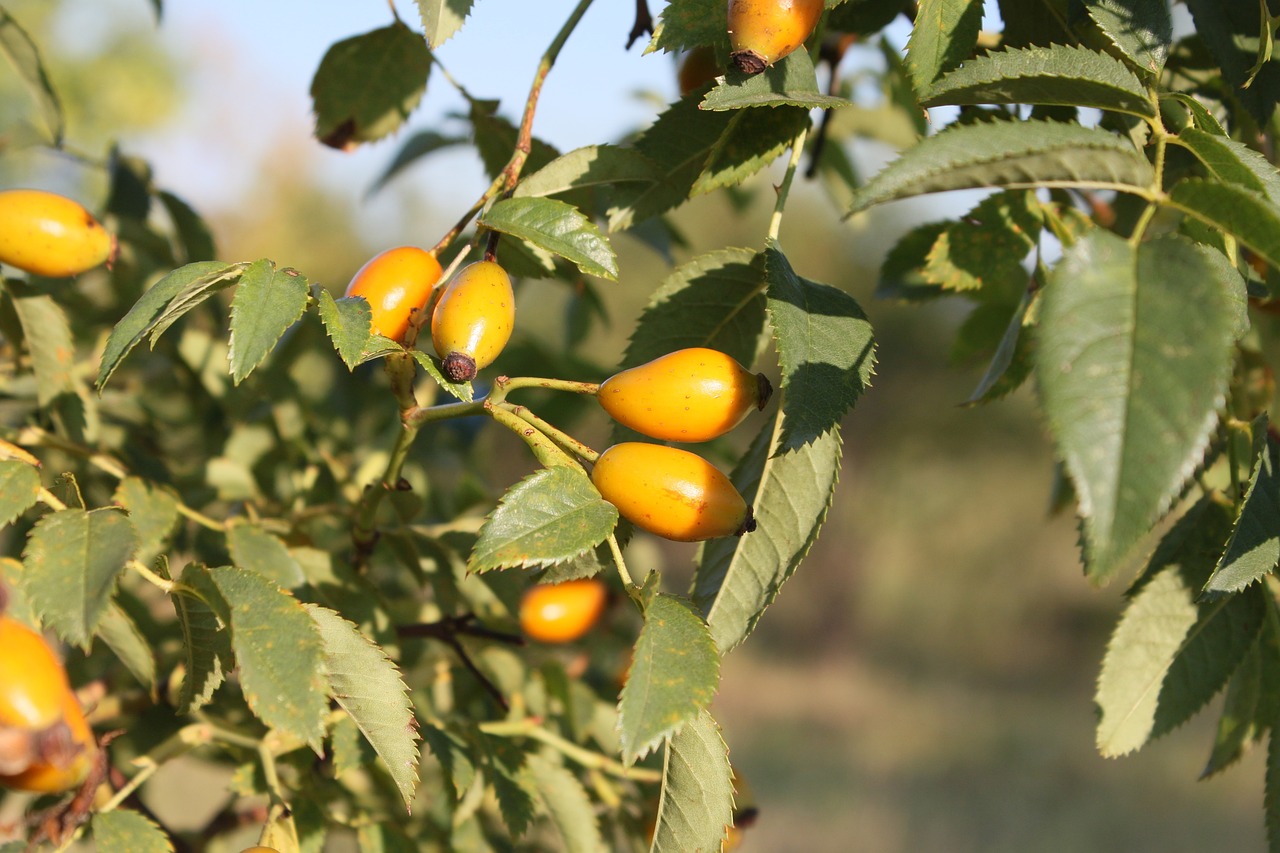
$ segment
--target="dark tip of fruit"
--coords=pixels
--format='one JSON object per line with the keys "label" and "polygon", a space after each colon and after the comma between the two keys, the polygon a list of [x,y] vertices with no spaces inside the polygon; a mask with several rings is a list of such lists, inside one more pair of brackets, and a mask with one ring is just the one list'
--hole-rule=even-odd
{"label": "dark tip of fruit", "polygon": [[748,506],[746,512],[746,516],[741,526],[735,535],[741,536],[747,533],[754,532],[757,528],[757,523],[752,508]]}
{"label": "dark tip of fruit", "polygon": [[475,377],[477,370],[474,358],[463,353],[451,352],[442,360],[442,371],[449,380],[455,382],[469,382]]}
{"label": "dark tip of fruit", "polygon": [[758,410],[763,410],[772,396],[773,388],[767,377],[761,373],[757,373],[756,376],[758,387]]}
{"label": "dark tip of fruit", "polygon": [[752,50],[743,50],[731,53],[730,58],[736,67],[745,74],[753,75],[761,72],[768,66],[764,57]]}

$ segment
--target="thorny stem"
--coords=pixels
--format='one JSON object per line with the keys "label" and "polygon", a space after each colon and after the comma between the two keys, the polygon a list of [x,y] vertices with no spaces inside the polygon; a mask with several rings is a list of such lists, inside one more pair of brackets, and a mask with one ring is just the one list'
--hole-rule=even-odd
{"label": "thorny stem", "polygon": [[565,451],[591,463],[595,463],[598,459],[600,454],[588,446],[539,417],[526,407],[504,402],[498,405],[504,410],[527,422],[539,430]]}
{"label": "thorny stem", "polygon": [[511,738],[526,737],[540,742],[555,749],[568,758],[589,769],[597,769],[622,778],[640,782],[656,783],[662,780],[662,772],[645,768],[629,767],[602,754],[584,748],[542,727],[537,719],[527,718],[522,720],[481,723],[478,728],[485,733],[493,736]]}
{"label": "thorny stem", "polygon": [[770,221],[768,236],[768,242],[777,242],[780,232],[782,219],[789,193],[804,147],[808,132],[807,125],[802,128],[793,141],[791,154],[782,183],[777,189],[777,198],[774,211]]}

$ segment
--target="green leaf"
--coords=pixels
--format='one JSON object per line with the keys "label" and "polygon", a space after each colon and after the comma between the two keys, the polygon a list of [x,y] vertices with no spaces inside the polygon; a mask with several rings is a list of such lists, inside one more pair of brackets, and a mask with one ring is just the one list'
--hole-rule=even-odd
{"label": "green leaf", "polygon": [[468,140],[463,137],[446,136],[431,130],[424,130],[415,133],[403,142],[392,161],[370,187],[365,196],[370,196],[379,191],[393,178],[418,160],[436,151],[455,146],[467,144]]}
{"label": "green leaf", "polygon": [[11,303],[17,314],[31,359],[37,383],[37,402],[42,407],[47,407],[63,394],[74,393],[75,381],[73,373],[76,357],[75,346],[65,312],[52,298],[21,282],[8,281],[4,284],[12,297]]}
{"label": "green leaf", "polygon": [[990,301],[1011,302],[1027,289],[1029,275],[1023,264],[1030,252],[1037,247],[1043,222],[1034,193],[1026,190],[1014,190],[994,194],[983,200],[957,221],[949,222],[927,254],[923,272],[926,280],[949,291],[979,291],[978,297]]}
{"label": "green leaf", "polygon": [[149,643],[126,612],[113,601],[107,609],[97,629],[99,636],[142,685],[154,692],[156,684],[156,662]]}
{"label": "green leaf", "polygon": [[46,515],[37,522],[30,535],[24,554],[24,588],[33,606],[47,626],[68,642],[86,649],[109,604],[119,575],[138,547],[136,534],[127,516],[116,508],[94,510],[66,509]]}
{"label": "green leaf", "polygon": [[1275,570],[1280,563],[1280,471],[1280,446],[1269,436],[1267,415],[1263,414],[1253,423],[1253,469],[1246,494],[1230,538],[1213,574],[1204,587],[1203,594],[1209,598],[1240,591]]}
{"label": "green leaf", "polygon": [[41,486],[41,482],[38,470],[25,462],[17,460],[0,459],[0,528],[10,524],[24,512],[36,504]]}
{"label": "green leaf", "polygon": [[148,560],[161,550],[179,519],[178,501],[171,492],[159,484],[139,477],[131,476],[121,480],[113,495],[113,500],[128,510],[129,517],[138,536],[138,560]]}
{"label": "green leaf", "polygon": [[138,812],[122,808],[107,812],[93,814],[91,825],[95,848],[100,853],[174,853],[172,843],[162,829]]}
{"label": "green leaf", "polygon": [[902,13],[906,4],[903,0],[846,0],[833,8],[829,7],[829,13],[826,25],[829,30],[862,35],[869,35],[880,31]]}
{"label": "green leaf", "polygon": [[1032,187],[1046,185],[1113,189],[1145,195],[1152,180],[1151,166],[1126,139],[1102,130],[1048,121],[993,121],[969,125],[957,125],[922,141],[898,157],[857,192],[849,213],[862,211],[878,203],[930,193],[982,187]]}
{"label": "green leaf", "polygon": [[[493,178],[503,171],[509,162],[519,136],[519,129],[508,120],[496,114],[499,101],[482,101],[471,99],[468,116],[473,126],[472,143],[479,152],[487,174]],[[532,174],[558,157],[559,151],[534,135],[524,169]]]}
{"label": "green leaf", "polygon": [[869,386],[874,371],[875,347],[871,324],[854,298],[839,289],[798,277],[783,254],[773,247],[764,252],[768,297],[768,314],[777,344],[782,375],[784,426],[778,452],[799,449],[837,428],[842,417]]}
{"label": "green leaf", "polygon": [[495,203],[479,220],[481,225],[525,240],[572,262],[584,273],[616,281],[618,273],[616,256],[607,239],[577,208],[560,200],[545,198],[508,198]]}
{"label": "green leaf", "polygon": [[1259,701],[1262,689],[1261,667],[1262,661],[1261,648],[1265,639],[1260,635],[1232,676],[1228,684],[1210,756],[1200,778],[1205,779],[1232,765],[1242,757],[1250,742],[1265,732],[1270,723],[1258,720]]}
{"label": "green leaf", "polygon": [[906,61],[916,92],[922,95],[929,92],[934,82],[944,73],[969,60],[978,38],[983,14],[983,0],[922,0],[918,4],[913,27],[907,46]]}
{"label": "green leaf", "polygon": [[1096,744],[1104,757],[1124,755],[1183,724],[1217,693],[1247,654],[1262,627],[1267,605],[1261,587],[1224,599],[1196,605],[1195,600],[1216,561],[1230,519],[1224,509],[1204,499],[1184,515],[1159,545],[1111,638],[1099,678],[1096,701],[1100,712]]}
{"label": "green leaf", "polygon": [[488,760],[485,766],[486,777],[491,784],[499,806],[501,816],[513,838],[520,838],[526,831],[534,816],[534,808],[538,791],[534,790],[532,780],[526,770],[527,753],[508,739],[485,736],[480,747]]}
{"label": "green leaf", "polygon": [[1278,740],[1276,728],[1273,727],[1269,738],[1267,751],[1264,788],[1264,813],[1269,851],[1274,851],[1280,848],[1280,744]]}
{"label": "green leaf", "polygon": [[370,340],[371,324],[371,310],[366,299],[358,297],[336,299],[325,289],[317,289],[318,310],[320,318],[335,349],[350,372],[359,364],[364,351]]}
{"label": "green leaf", "polygon": [[705,44],[721,43],[727,53],[729,46],[727,31],[727,4],[722,0],[671,0],[662,10],[649,45],[645,50],[646,54],[657,51],[672,52],[687,50]]}
{"label": "green leaf", "polygon": [[455,383],[445,377],[439,363],[436,358],[420,350],[415,350],[410,352],[415,360],[441,388],[463,402],[471,402],[474,397],[474,388],[470,382]]}
{"label": "green leaf", "polygon": [[330,46],[321,61],[310,86],[316,120],[315,135],[321,142],[334,148],[349,149],[361,143],[379,140],[399,129],[419,102],[425,90],[432,59],[424,38],[398,20],[391,25],[340,41]]}
{"label": "green leaf", "polygon": [[323,680],[324,666],[322,642],[314,621],[297,600],[258,574],[233,566],[208,568],[209,575],[228,605],[232,645],[238,665],[241,686],[251,709],[267,725],[292,734],[319,752],[323,736],[323,721],[327,706]]}
{"label": "green leaf", "polygon": [[714,147],[703,171],[692,188],[692,193],[706,193],[723,187],[737,185],[767,166],[793,144],[798,133],[810,123],[807,109],[786,106],[767,110],[740,110],[734,117]]}
{"label": "green leaf", "polygon": [[33,97],[42,115],[50,133],[50,141],[55,149],[61,146],[65,130],[65,121],[60,100],[40,56],[39,48],[29,35],[6,10],[0,7],[0,50],[9,58],[22,81]]}
{"label": "green leaf", "polygon": [[1020,386],[1030,372],[1030,330],[1023,331],[1034,298],[1032,290],[1027,289],[1009,319],[990,364],[966,403],[971,404],[989,401],[1005,395]]}
{"label": "green leaf", "polygon": [[1059,454],[1071,475],[1083,519],[1086,572],[1097,582],[1105,581],[1119,568],[1129,551],[1162,515],[1202,457],[1231,376],[1237,298],[1244,282],[1221,254],[1172,234],[1143,244],[1138,250],[1110,232],[1094,231],[1067,249],[1041,294],[1035,368],[1041,399]]}
{"label": "green leaf", "polygon": [[405,803],[410,809],[418,782],[418,758],[416,721],[405,685],[397,668],[382,649],[370,640],[354,625],[332,611],[314,604],[305,606],[317,626],[324,646],[325,671],[328,677],[330,694],[351,717],[386,765]]}
{"label": "green leaf", "polygon": [[1098,26],[1107,41],[1138,69],[1152,78],[1158,77],[1164,65],[1172,40],[1172,20],[1167,0],[1085,0],[1088,14]]}
{"label": "green leaf", "polygon": [[827,109],[852,106],[852,101],[824,94],[819,87],[813,63],[806,50],[796,50],[758,74],[746,74],[736,68],[729,68],[721,82],[708,92],[699,104],[700,109],[708,111],[736,110],[751,107],[775,107],[787,105],[808,109]]}
{"label": "green leaf", "polygon": [[1263,155],[1239,142],[1223,135],[1216,134],[1191,127],[1170,138],[1172,142],[1186,148],[1202,162],[1208,171],[1222,183],[1236,184],[1268,198],[1273,204],[1280,203],[1280,178],[1275,167]]}
{"label": "green leaf", "polygon": [[284,589],[295,589],[304,585],[306,581],[302,568],[289,552],[284,542],[275,536],[250,522],[231,524],[227,533],[227,544],[235,565],[266,578]]}
{"label": "green leaf", "polygon": [[96,382],[97,389],[101,390],[124,358],[155,326],[169,304],[181,293],[208,285],[226,283],[239,276],[243,266],[213,261],[191,263],[172,271],[154,284],[116,325],[108,338],[102,357]]}
{"label": "green leaf", "polygon": [[750,634],[765,609],[776,597],[783,583],[790,577],[816,539],[834,495],[840,465],[841,440],[837,429],[798,449],[782,450],[780,437],[785,428],[785,413],[776,416],[757,436],[731,475],[732,482],[754,511],[758,529],[742,537],[728,537],[706,541],[699,550],[692,590],[693,600],[703,612],[722,657]]}
{"label": "green leaf", "polygon": [[527,757],[527,769],[553,824],[560,833],[565,853],[599,853],[607,848],[601,834],[593,804],[578,778],[561,764],[555,762],[540,754],[534,753]]}
{"label": "green leaf", "polygon": [[428,44],[433,50],[437,49],[459,31],[469,15],[475,0],[416,0]]}
{"label": "green leaf", "polygon": [[527,568],[554,565],[584,554],[606,538],[617,523],[618,515],[613,505],[603,500],[584,472],[577,467],[557,466],[535,472],[509,489],[482,527],[468,566],[470,573],[509,567]]}
{"label": "green leaf", "polygon": [[226,603],[204,567],[197,565],[187,565],[179,579],[181,588],[171,596],[182,632],[186,666],[179,697],[178,710],[184,714],[192,713],[207,704],[234,666],[229,634],[223,627],[230,619]]}
{"label": "green leaf", "polygon": [[420,733],[422,738],[438,761],[447,781],[445,789],[455,804],[470,789],[476,774],[470,746],[455,735],[428,723],[422,723]]}
{"label": "green leaf", "polygon": [[559,194],[576,188],[636,182],[653,183],[661,178],[657,164],[636,149],[611,145],[592,145],[573,150],[557,158],[538,170],[521,179],[514,191],[514,197],[539,197]]}
{"label": "green leaf", "polygon": [[161,190],[156,193],[174,226],[182,248],[183,259],[185,263],[213,260],[216,256],[214,239],[210,228],[203,218],[182,199],[170,192]]}
{"label": "green leaf", "polygon": [[707,626],[689,601],[659,592],[645,607],[644,622],[634,648],[632,659],[618,705],[618,719],[623,761],[630,764],[644,757],[664,740],[676,734],[688,722],[697,719],[710,703],[718,687],[720,662]]}
{"label": "green leaf", "polygon": [[1280,63],[1273,61],[1265,62],[1259,70],[1256,66],[1261,47],[1260,5],[1249,1],[1224,3],[1219,0],[1184,0],[1192,16],[1195,32],[1221,68],[1222,76],[1231,87],[1231,97],[1239,101],[1260,124],[1268,123],[1280,96]]}
{"label": "green leaf", "polygon": [[1173,206],[1238,239],[1273,266],[1280,267],[1280,207],[1260,194],[1235,185],[1197,179],[1186,179],[1176,184],[1170,192],[1168,201]]}
{"label": "green leaf", "polygon": [[727,749],[717,724],[708,712],[704,711],[667,741],[661,791],[651,853],[691,853],[696,850],[711,853],[720,850],[729,825],[733,822],[733,790]]}
{"label": "green leaf", "polygon": [[1055,45],[1047,48],[1006,49],[972,59],[939,80],[921,101],[923,106],[997,104],[1035,104],[1089,107],[1126,113],[1146,118],[1155,117],[1155,107],[1145,86],[1124,64],[1109,55],[1082,48]]}
{"label": "green leaf", "polygon": [[229,356],[233,381],[237,385],[257,367],[276,346],[284,332],[301,317],[307,306],[309,291],[308,280],[296,271],[288,268],[277,270],[271,260],[261,259],[250,264],[243,273],[231,305]]}

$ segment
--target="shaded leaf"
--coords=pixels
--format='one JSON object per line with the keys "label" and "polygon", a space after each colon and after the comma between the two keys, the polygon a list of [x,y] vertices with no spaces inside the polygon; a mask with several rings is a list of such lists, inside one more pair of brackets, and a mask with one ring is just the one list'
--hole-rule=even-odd
{"label": "shaded leaf", "polygon": [[1067,249],[1041,294],[1035,368],[1041,399],[1059,453],[1072,477],[1084,526],[1084,554],[1087,574],[1098,583],[1111,577],[1137,542],[1165,512],[1202,456],[1231,374],[1237,295],[1244,282],[1221,254],[1172,234],[1146,243],[1137,249],[1109,232],[1094,231]]}
{"label": "shaded leaf", "polygon": [[1011,392],[1025,380],[1030,371],[1029,330],[1024,330],[1027,316],[1033,300],[1033,292],[1027,289],[1010,317],[992,359],[977,386],[965,402],[970,404],[992,400]]}
{"label": "shaded leaf", "polygon": [[585,473],[577,467],[558,466],[539,470],[510,488],[482,527],[468,566],[468,572],[482,572],[499,568],[548,566],[563,562],[588,552],[612,532],[618,517],[616,508],[602,498]]}
{"label": "shaded leaf", "polygon": [[416,361],[442,389],[463,402],[471,402],[474,397],[474,388],[470,382],[455,383],[445,377],[438,361],[435,357],[416,349],[410,353]]}
{"label": "shaded leaf", "polygon": [[142,685],[153,691],[156,685],[156,662],[149,642],[126,612],[114,602],[109,605],[97,629],[99,636]]}
{"label": "shaded leaf", "polygon": [[137,549],[136,534],[127,516],[113,507],[93,510],[67,509],[48,514],[38,521],[31,532],[24,553],[24,591],[45,624],[65,640],[86,650],[111,600],[118,577]]}
{"label": "shaded leaf", "polygon": [[100,853],[172,853],[174,847],[163,830],[147,818],[135,811],[120,808],[109,812],[95,813],[92,818],[91,827],[96,850]]}
{"label": "shaded leaf", "polygon": [[18,460],[0,459],[0,529],[9,524],[24,512],[36,504],[41,486],[41,482],[38,470],[27,463]]}
{"label": "shaded leaf", "polygon": [[171,492],[159,484],[139,477],[130,476],[120,481],[113,495],[113,500],[128,510],[130,519],[138,536],[138,559],[146,561],[160,550],[172,532],[179,518],[178,502]]}
{"label": "shaded leaf", "polygon": [[55,148],[61,145],[65,130],[65,121],[60,100],[40,56],[39,48],[29,35],[6,10],[0,7],[0,50],[9,58],[22,81],[34,99],[50,132],[50,141]]}
{"label": "shaded leaf", "polygon": [[67,317],[62,308],[52,298],[21,282],[8,281],[4,284],[12,297],[11,303],[19,319],[37,383],[37,402],[42,407],[47,407],[63,394],[74,393],[75,383],[73,373],[76,357],[75,347]]}
{"label": "shaded leaf", "polygon": [[869,386],[874,371],[875,345],[870,323],[855,299],[843,291],[796,276],[785,256],[774,247],[764,252],[768,299],[768,314],[777,345],[782,373],[782,404],[785,414],[778,452],[798,449],[837,428],[842,417]]}
{"label": "shaded leaf", "polygon": [[309,291],[307,279],[292,269],[277,270],[273,262],[263,259],[252,263],[244,270],[231,305],[229,357],[233,382],[237,385],[258,366],[276,346],[284,332],[301,317],[307,306]]}
{"label": "shaded leaf", "polygon": [[1173,29],[1168,0],[1086,0],[1085,6],[1090,16],[1108,41],[1137,68],[1150,77],[1157,77],[1163,68],[1172,41]]}
{"label": "shaded leaf", "polygon": [[289,552],[284,542],[277,537],[250,522],[230,524],[227,534],[227,544],[235,565],[266,578],[284,589],[295,589],[305,584],[306,580],[302,568]]}
{"label": "shaded leaf", "polygon": [[642,758],[707,708],[719,685],[719,658],[706,624],[687,600],[659,592],[645,605],[644,622],[634,648],[631,662],[618,704],[618,719],[623,761],[632,763]]}
{"label": "shaded leaf", "polygon": [[160,191],[155,194],[166,210],[176,230],[181,247],[184,263],[213,260],[216,256],[214,238],[208,225],[201,216],[182,199],[171,192]]}
{"label": "shaded leaf", "polygon": [[784,106],[768,110],[742,110],[737,113],[711,151],[708,162],[692,188],[691,193],[705,193],[723,187],[739,184],[770,164],[793,144],[799,131],[809,125],[809,115],[807,110],[797,107]]}
{"label": "shaded leaf", "polygon": [[812,60],[805,50],[796,50],[758,74],[747,74],[731,66],[722,81],[708,92],[699,104],[699,109],[710,111],[735,110],[751,107],[775,107],[787,105],[809,109],[818,108],[827,109],[853,106],[847,99],[824,94],[819,87]]}
{"label": "shaded leaf", "polygon": [[1228,684],[1210,756],[1200,778],[1205,779],[1232,765],[1242,757],[1250,742],[1265,732],[1269,723],[1258,719],[1257,715],[1262,687],[1261,669],[1262,657],[1260,650],[1264,640],[1261,635],[1232,675]]}
{"label": "shaded leaf", "polygon": [[355,626],[332,611],[314,604],[305,606],[318,627],[324,646],[325,669],[331,695],[350,716],[384,762],[408,809],[411,805],[418,781],[418,756],[416,722],[407,690],[398,669],[382,649],[370,640]]}
{"label": "shaded leaf", "polygon": [[[183,648],[185,655],[185,673],[181,683],[178,705],[180,713],[190,713],[204,706],[234,667],[234,660],[228,632],[222,628],[230,622],[226,604],[204,566],[188,565],[178,580],[184,588],[171,595],[183,637]],[[195,590],[194,594],[185,589]]]}
{"label": "shaded leaf", "polygon": [[[1280,97],[1280,62],[1270,61],[1255,69],[1261,47],[1259,5],[1248,0],[1224,3],[1219,0],[1185,0],[1185,4],[1191,13],[1196,33],[1221,68],[1223,76],[1233,90],[1231,94],[1238,99],[1260,124],[1268,122]],[[1245,89],[1245,85],[1252,75],[1252,83]]]}
{"label": "shaded leaf", "polygon": [[969,58],[976,44],[982,20],[983,6],[982,0],[922,0],[918,3],[911,35],[907,43],[906,61],[916,92],[922,94],[929,92],[933,83],[945,72],[958,66]]}
{"label": "shaded leaf", "polygon": [[667,741],[662,785],[651,853],[713,853],[720,850],[732,817],[734,799],[728,752],[717,724],[708,712],[704,711]]}
{"label": "shaded leaf", "polygon": [[561,764],[552,761],[540,754],[528,755],[527,768],[550,818],[560,834],[565,853],[598,853],[607,849],[601,834],[593,804],[578,778]]}
{"label": "shaded leaf", "polygon": [[1275,570],[1280,561],[1280,460],[1280,448],[1268,432],[1268,417],[1264,414],[1254,421],[1253,428],[1253,469],[1246,494],[1229,541],[1202,593],[1207,599],[1241,590]]}
{"label": "shaded leaf", "polygon": [[727,52],[729,45],[727,30],[727,4],[722,0],[670,0],[663,9],[645,53],[651,53],[658,50],[669,52],[688,50],[704,44],[721,43]]}
{"label": "shaded leaf", "polygon": [[403,142],[392,161],[371,185],[366,195],[371,195],[379,191],[394,177],[419,160],[436,151],[455,146],[467,144],[467,140],[463,137],[447,136],[431,130],[424,130],[415,133]]}
{"label": "shaded leaf", "polygon": [[618,273],[616,256],[608,241],[590,221],[575,207],[562,201],[548,198],[509,198],[497,202],[481,217],[479,224],[497,231],[515,236],[571,261],[584,273],[616,281]]}
{"label": "shaded leaf", "polygon": [[573,150],[555,159],[538,170],[521,179],[512,194],[516,197],[533,197],[553,195],[583,187],[635,182],[652,183],[660,179],[659,167],[641,152],[633,148],[610,145],[593,145]]}

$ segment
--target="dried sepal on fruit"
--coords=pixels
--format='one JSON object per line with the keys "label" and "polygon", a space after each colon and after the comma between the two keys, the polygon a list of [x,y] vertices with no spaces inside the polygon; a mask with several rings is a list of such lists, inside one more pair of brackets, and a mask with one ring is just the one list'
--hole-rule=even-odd
{"label": "dried sepal on fruit", "polygon": [[659,536],[676,541],[696,541],[751,532],[756,526],[752,511],[727,476],[697,454],[676,448],[638,442],[624,442],[611,447],[599,456],[590,477],[602,496],[616,507],[621,515],[637,527]]}
{"label": "dried sepal on fruit", "polygon": [[371,331],[402,343],[414,313],[424,309],[432,291],[443,271],[434,254],[412,246],[405,246],[386,250],[367,261],[351,280],[345,292],[346,297],[364,297],[371,308]]}
{"label": "dried sepal on fruit", "polygon": [[763,409],[772,395],[772,386],[763,374],[753,374],[729,355],[709,348],[693,347],[673,352],[636,367],[621,371],[604,382],[597,393],[598,402],[613,419],[628,427],[656,439],[684,442],[703,442],[729,432],[754,409]]}
{"label": "dried sepal on fruit", "polygon": [[0,262],[37,275],[55,278],[74,276],[107,262],[115,252],[115,239],[92,214],[76,201],[54,193],[33,189],[0,190]]}
{"label": "dried sepal on fruit", "polygon": [[788,55],[803,44],[816,27],[824,8],[823,0],[729,0],[727,11],[729,36],[732,47],[731,59],[737,68],[746,74],[756,74]]}
{"label": "dried sepal on fruit", "polygon": [[606,586],[596,578],[584,578],[553,584],[536,584],[528,589],[521,598],[519,615],[522,632],[531,639],[545,643],[567,643],[582,637],[596,624],[606,608],[608,597]]}
{"label": "dried sepal on fruit", "polygon": [[503,268],[495,261],[479,261],[462,268],[447,285],[434,309],[431,324],[432,340],[446,376],[453,382],[471,381],[479,370],[489,365],[498,357],[509,340],[514,329],[515,301],[511,279]]}

